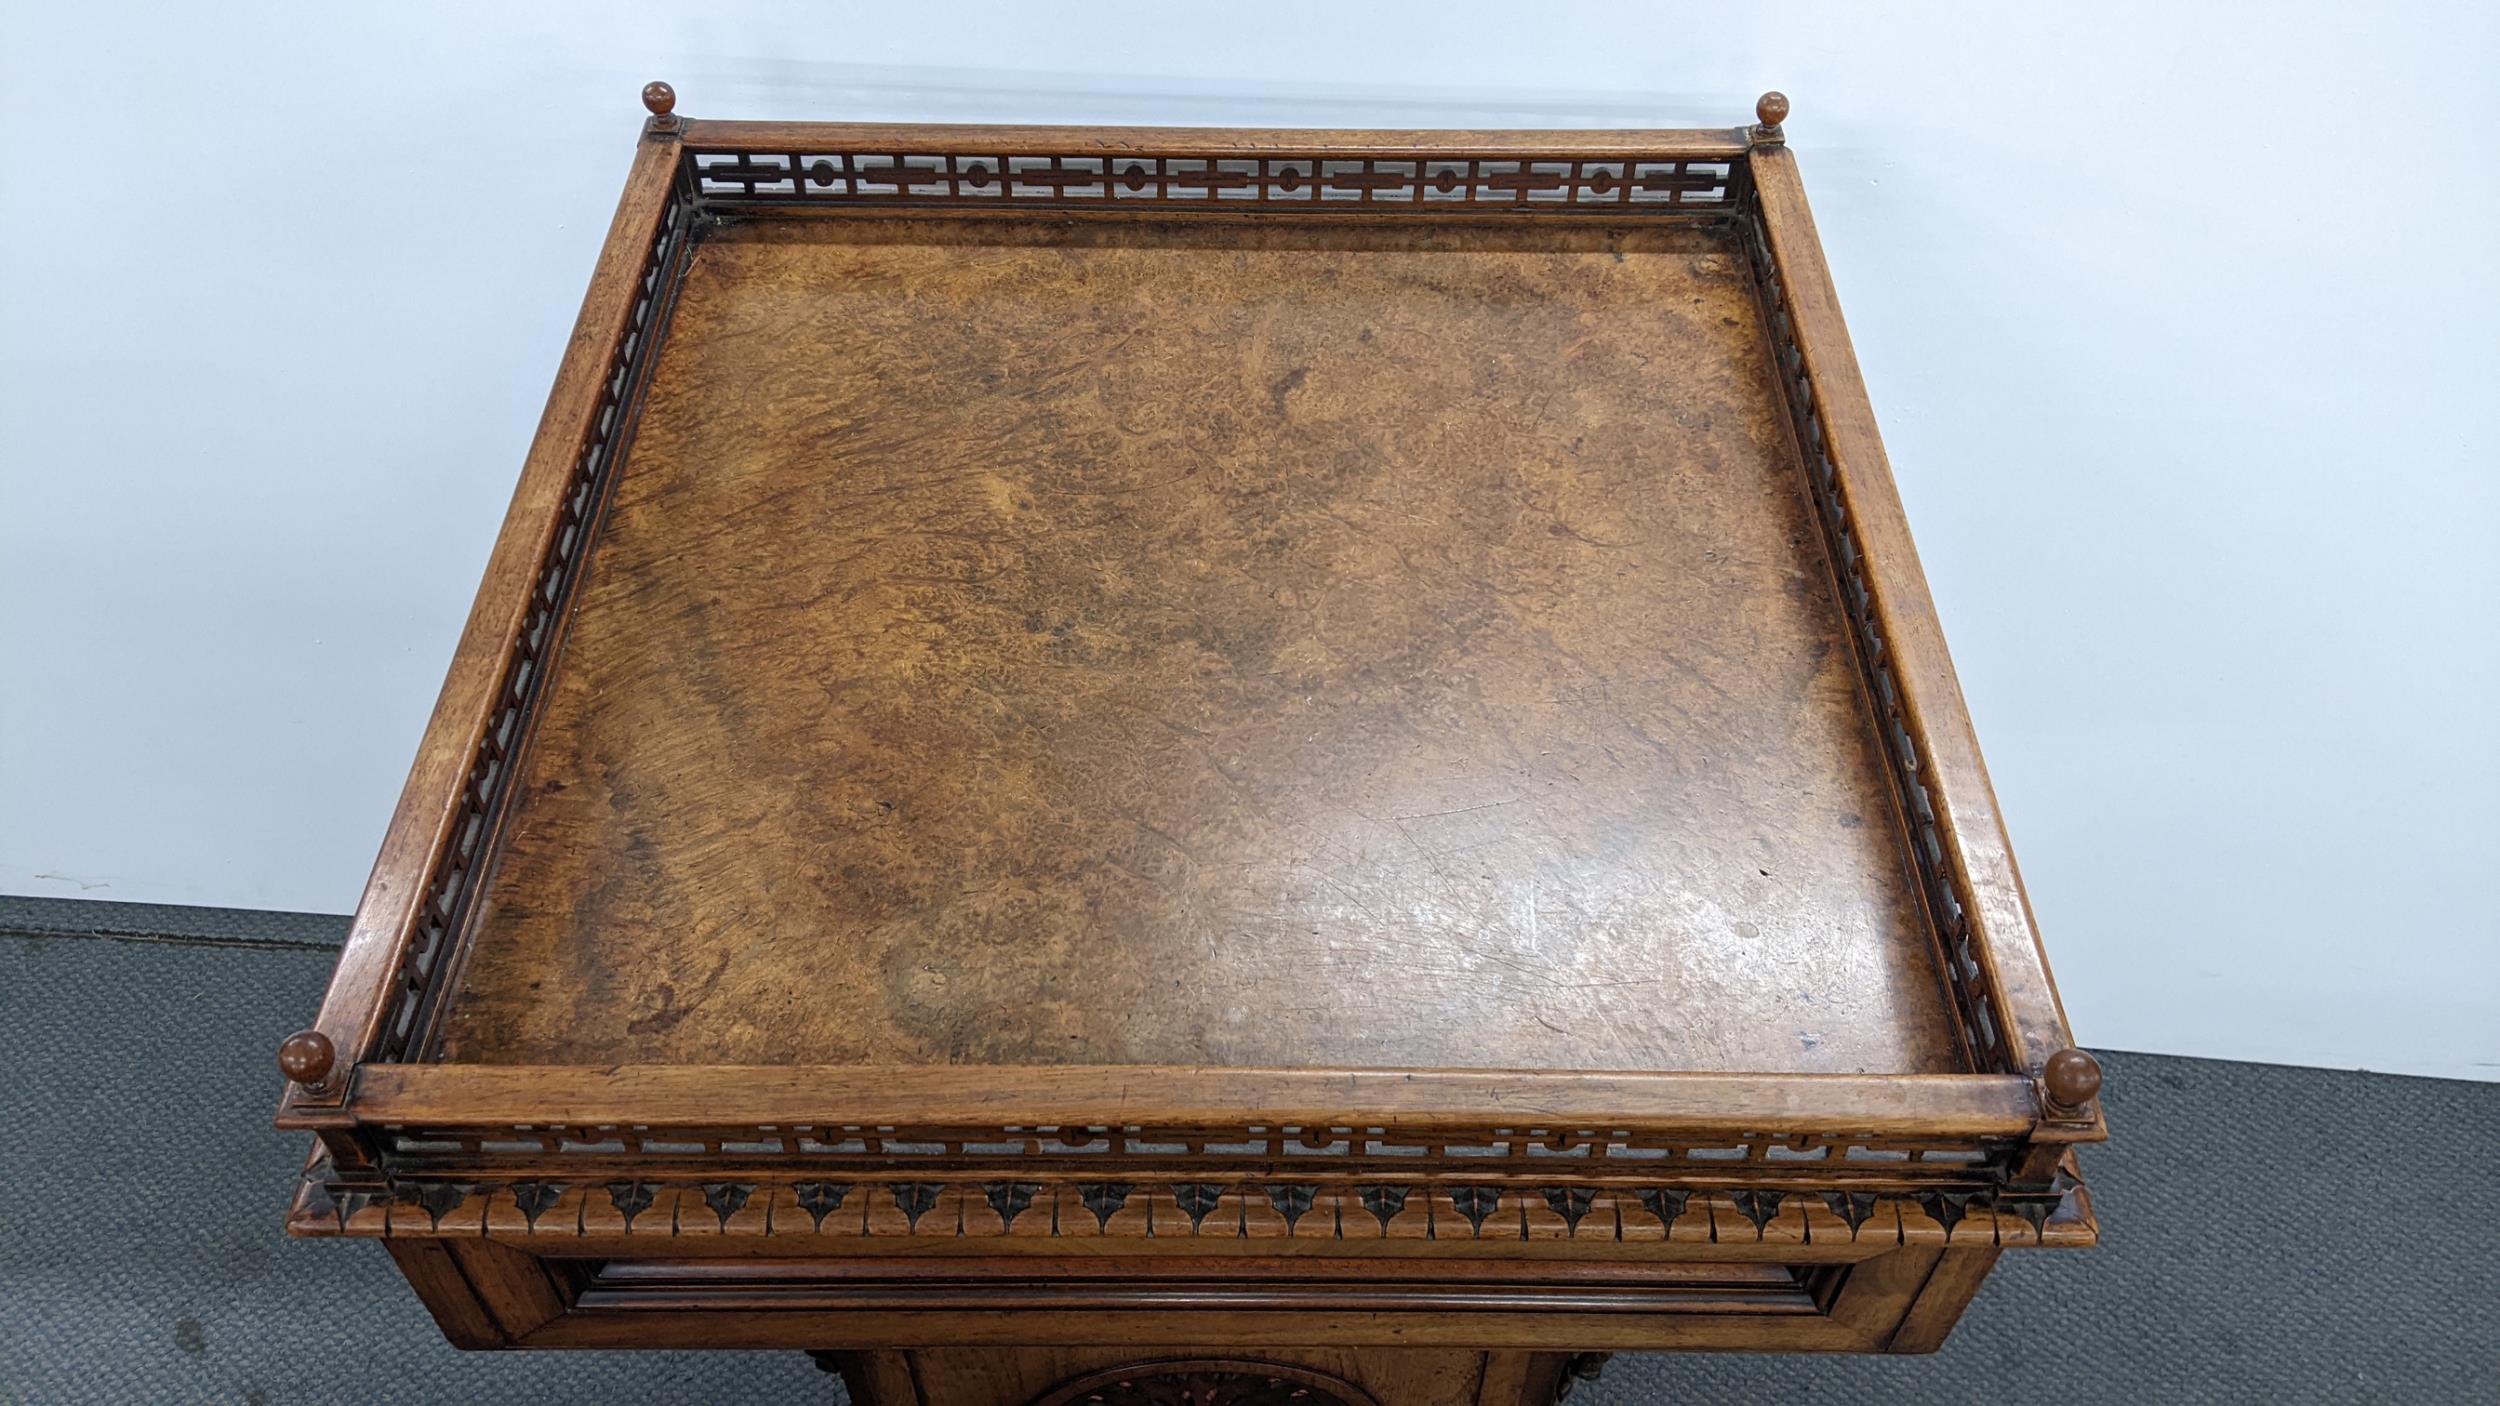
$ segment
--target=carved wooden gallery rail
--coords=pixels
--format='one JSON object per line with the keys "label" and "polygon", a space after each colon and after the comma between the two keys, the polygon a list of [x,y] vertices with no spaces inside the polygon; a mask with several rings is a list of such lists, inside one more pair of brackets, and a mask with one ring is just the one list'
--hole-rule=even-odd
{"label": "carved wooden gallery rail", "polygon": [[[1141,1255],[1248,1256],[1319,1246],[1336,1255],[1609,1262],[1659,1254],[1808,1259],[1864,1249],[2090,1243],[2094,1225],[2069,1150],[2102,1137],[2096,1064],[2071,1045],[1901,511],[1782,127],[1786,100],[1767,95],[1753,125],[1732,130],[1490,133],[882,126],[686,121],[654,84],[645,136],[477,601],[317,1023],[284,1042],[282,1127],[314,1131],[319,1144],[289,1224],[299,1234],[495,1240],[588,1262],[650,1241],[996,1257],[1092,1239]],[[769,219],[976,216],[1027,210],[1067,220],[1675,224],[1725,233],[1748,278],[1926,928],[1963,1073],[1908,1076],[1131,1068],[561,1067],[443,1063],[440,1031],[577,591],[695,250],[727,225]]]}

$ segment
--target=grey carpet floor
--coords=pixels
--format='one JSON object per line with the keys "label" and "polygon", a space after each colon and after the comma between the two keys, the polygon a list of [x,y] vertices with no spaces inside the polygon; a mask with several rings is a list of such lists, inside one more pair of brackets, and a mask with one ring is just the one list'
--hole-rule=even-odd
{"label": "grey carpet floor", "polygon": [[[287,1240],[278,1221],[303,1145],[267,1125],[278,1088],[269,1052],[315,1008],[344,925],[338,918],[0,898],[0,974],[0,1402],[327,1403],[839,1403],[841,1390],[797,1353],[465,1354],[449,1348],[376,1246]],[[2116,1141],[2087,1155],[2106,1240],[2095,1252],[2010,1254],[1944,1351],[1924,1359],[1621,1355],[1574,1406],[1846,1400],[1856,1403],[2500,1402],[2500,1086],[2111,1053],[2107,1101]]]}

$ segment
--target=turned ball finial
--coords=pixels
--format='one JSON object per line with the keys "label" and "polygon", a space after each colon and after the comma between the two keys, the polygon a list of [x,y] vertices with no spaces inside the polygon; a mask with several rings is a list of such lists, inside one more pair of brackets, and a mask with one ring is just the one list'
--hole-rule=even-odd
{"label": "turned ball finial", "polygon": [[279,1046],[277,1059],[281,1071],[290,1081],[308,1088],[318,1088],[328,1080],[335,1060],[335,1048],[330,1038],[316,1030],[303,1030],[289,1036]]}
{"label": "turned ball finial", "polygon": [[1782,136],[1782,123],[1790,111],[1790,102],[1784,93],[1775,90],[1764,93],[1756,103],[1757,122],[1752,134],[1759,139],[1776,140]]}
{"label": "turned ball finial", "polygon": [[676,97],[673,87],[666,82],[654,80],[645,86],[641,95],[644,105],[651,115],[645,124],[647,133],[655,135],[673,134],[681,130],[682,120],[674,114]]}
{"label": "turned ball finial", "polygon": [[2066,1047],[2051,1055],[2043,1066],[2042,1083],[2050,1104],[2062,1109],[2079,1110],[2092,1101],[2101,1090],[2103,1079],[2102,1069],[2091,1055],[2080,1049]]}

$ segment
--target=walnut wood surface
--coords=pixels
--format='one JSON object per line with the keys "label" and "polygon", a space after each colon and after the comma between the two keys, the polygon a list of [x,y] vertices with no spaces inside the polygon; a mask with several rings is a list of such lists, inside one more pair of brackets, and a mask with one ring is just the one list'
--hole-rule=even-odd
{"label": "walnut wood surface", "polygon": [[777,1127],[844,1124],[928,1130],[1038,1123],[1082,1127],[1236,1127],[1275,1124],[1321,1129],[1354,1126],[1412,1133],[1476,1134],[1491,1120],[1510,1125],[1643,1130],[1708,1141],[1754,1127],[1866,1137],[2017,1137],[2038,1119],[2031,1083],[2014,1076],[1818,1075],[1769,1081],[1739,1074],[1558,1071],[1338,1070],[1163,1066],[1145,1080],[1118,1066],[991,1066],[975,1071],[935,1066],[620,1066],[375,1065],[363,1071],[356,1100],[363,1117],[396,1126],[528,1124],[705,1126],[720,1113],[705,1103],[724,1085],[738,1089],[738,1117]]}
{"label": "walnut wood surface", "polygon": [[[1019,1406],[1390,1406],[1345,1377],[1264,1358],[1199,1356],[1126,1363],[1087,1374],[1024,1401]],[[1443,1401],[1454,1399],[1450,1392],[1481,1384],[1482,1361],[1471,1364],[1451,1353],[1462,1374],[1477,1379],[1464,1384],[1446,1379],[1434,1385]]]}
{"label": "walnut wood surface", "polygon": [[1090,224],[1029,218],[770,221],[715,232],[698,250],[550,687],[441,1048],[446,1059],[495,1063],[1111,1063],[1938,1072],[1961,1068],[1878,757],[1781,419],[1746,261],[1711,227],[1538,229],[1251,223]]}
{"label": "walnut wood surface", "polygon": [[[427,1298],[448,1335],[468,1347],[636,1348],[659,1346],[864,1349],[1061,1346],[1121,1349],[1132,1360],[1160,1342],[1222,1349],[1432,1347],[1507,1350],[1661,1350],[1927,1351],[1965,1304],[1994,1250],[1907,1246],[1868,1255],[1852,1264],[1812,1303],[1781,1297],[1770,1312],[1747,1311],[1742,1294],[1703,1294],[1679,1310],[1641,1301],[1574,1296],[1550,1303],[1528,1292],[1454,1312],[1440,1293],[1335,1308],[1214,1302],[1185,1283],[1162,1295],[1150,1277],[1136,1283],[1128,1307],[1052,1306],[1031,1289],[996,1303],[971,1294],[914,1308],[878,1296],[856,1302],[808,1292],[759,1300],[758,1277],[726,1263],[708,1285],[695,1277],[671,1289],[632,1294],[606,1287],[609,1267],[649,1274],[686,1268],[546,1259],[487,1241],[385,1240]],[[543,1316],[550,1293],[569,1297],[565,1313]]]}
{"label": "walnut wood surface", "polygon": [[1745,129],[1259,129],[1232,127],[1115,127],[1026,124],[941,124],[683,119],[683,141],[690,147],[809,153],[987,150],[1066,154],[1156,153],[1216,158],[1275,152],[1320,153],[1335,156],[1379,154],[1401,159],[1535,153],[1598,159],[1696,158],[1742,161],[1752,145]]}
{"label": "walnut wood surface", "polygon": [[1206,1379],[1226,1373],[1253,1378],[1234,1387],[1262,1388],[1270,1365],[1311,1374],[1318,1383],[1286,1381],[1267,1399],[1295,1406],[1324,1406],[1318,1390],[1343,1384],[1336,1399],[1387,1406],[1550,1406],[1567,1364],[1565,1354],[1424,1349],[1379,1349],[1368,1351],[1160,1351],[1141,1347],[1129,1349],[932,1350],[822,1354],[843,1375],[856,1406],[1091,1406],[1098,1391],[1103,1406],[1122,1406],[1121,1381],[1137,1386],[1127,1406],[1178,1401],[1187,1406],[1254,1406],[1259,1397],[1150,1395],[1173,1377],[1211,1391],[1222,1389]]}
{"label": "walnut wood surface", "polygon": [[2101,1138],[2096,1065],[2071,1048],[1771,95],[1752,128],[1715,132],[1350,132],[900,127],[684,120],[656,83],[636,162],[511,512],[318,1023],[284,1045],[281,1125],[317,1133],[289,1231],[379,1238],[462,1347],[799,1347],[837,1352],[862,1401],[1017,1406],[1095,1370],[1171,1354],[1300,1362],[1397,1405],[1550,1401],[1568,1349],[1932,1351],[2004,1248],[2092,1244],[2098,1230],[2070,1145]]}
{"label": "walnut wood surface", "polygon": [[1763,239],[1779,269],[1796,342],[1855,541],[1863,555],[1869,606],[1900,696],[1899,723],[1915,752],[1940,846],[1960,880],[1960,905],[1972,936],[1969,961],[1985,974],[1992,995],[1990,1020],[2001,1027],[2004,1067],[2035,1073],[2072,1040],[1906,518],[1795,161],[1783,146],[1762,146],[1749,157]]}
{"label": "walnut wood surface", "polygon": [[[501,680],[528,613],[532,587],[561,521],[559,504],[599,409],[599,380],[630,317],[636,275],[671,199],[676,152],[664,143],[646,142],[639,146],[479,590],[359,905],[316,1026],[352,1064],[376,1048],[391,1011],[395,975],[402,966],[438,854],[453,842],[460,799],[478,742],[500,700]],[[336,1084],[317,1100],[301,1085],[290,1086],[286,1098],[290,1110],[336,1101]]]}

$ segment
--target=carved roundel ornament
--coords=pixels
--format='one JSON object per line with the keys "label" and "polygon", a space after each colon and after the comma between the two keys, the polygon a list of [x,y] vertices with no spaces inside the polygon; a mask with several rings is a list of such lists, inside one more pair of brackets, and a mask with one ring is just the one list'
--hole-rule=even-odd
{"label": "carved roundel ornament", "polygon": [[1373,1397],[1339,1378],[1283,1364],[1225,1360],[1179,1360],[1136,1364],[1092,1374],[1064,1383],[1035,1400],[1030,1406],[1378,1406]]}

